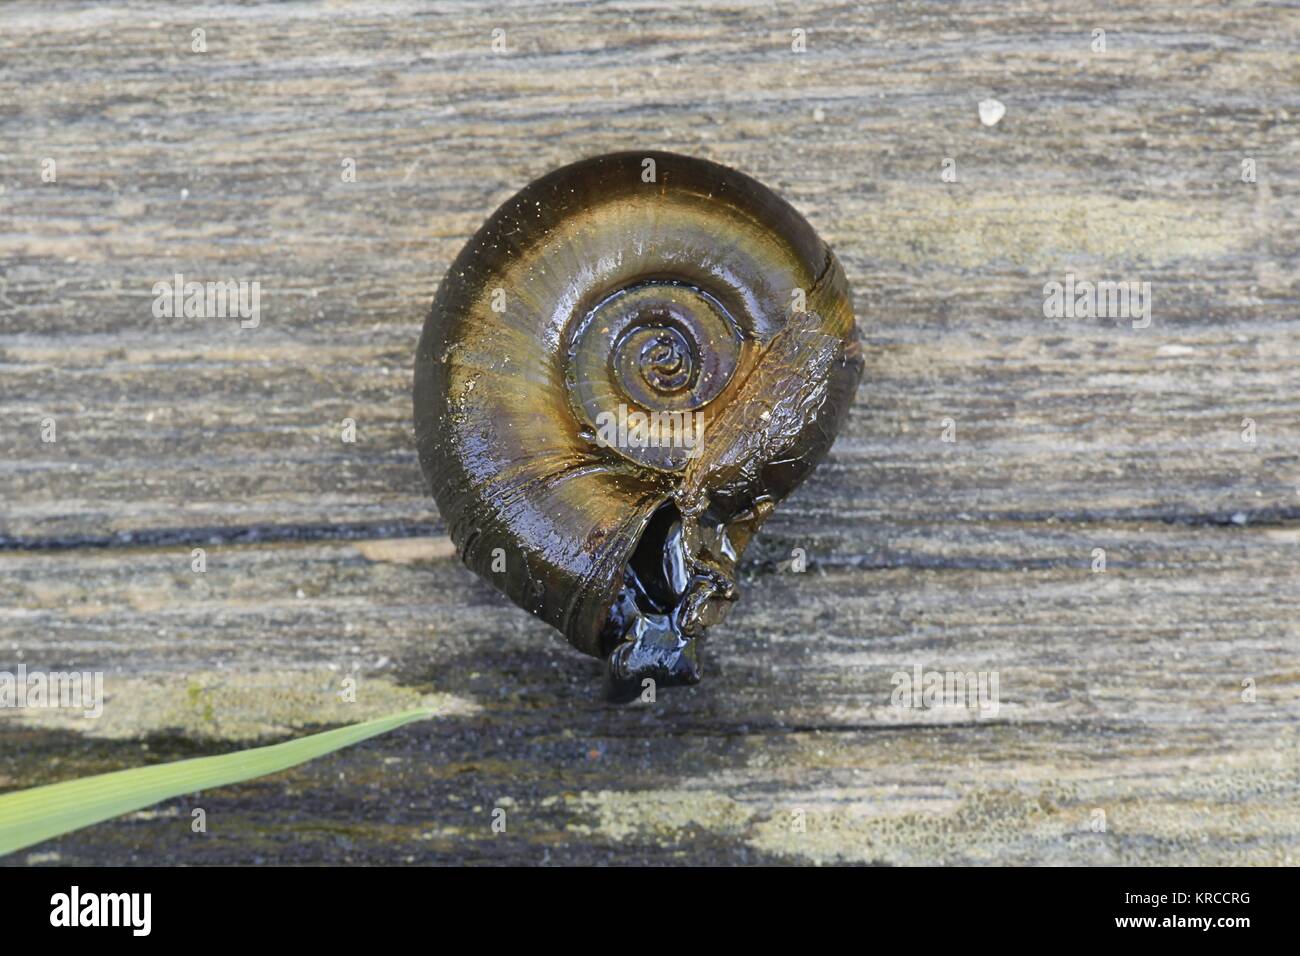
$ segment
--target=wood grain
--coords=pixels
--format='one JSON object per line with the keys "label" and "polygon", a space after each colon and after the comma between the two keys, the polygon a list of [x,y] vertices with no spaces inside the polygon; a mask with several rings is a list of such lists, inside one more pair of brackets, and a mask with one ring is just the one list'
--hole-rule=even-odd
{"label": "wood grain", "polygon": [[[1294,863],[1300,838],[1300,184],[1300,12],[1283,5],[975,5],[661,3],[463,4],[5,6],[0,47],[0,666],[105,669],[109,700],[98,722],[47,712],[0,713],[0,787],[11,788],[289,736],[427,698],[443,716],[291,773],[169,804],[44,845],[12,862],[473,862]],[[742,604],[710,641],[703,685],[622,710],[598,701],[597,668],[458,565],[420,478],[411,436],[410,371],[419,327],[442,272],[488,212],[534,176],[585,155],[638,147],[693,153],[740,168],[776,189],[806,215],[845,264],[866,346],[867,376],[831,458],[771,521],[747,557]],[[893,673],[915,667],[999,672],[998,716],[890,707]],[[1066,276],[1151,283],[1151,323],[1043,318],[1043,285]],[[261,282],[262,322],[155,317],[152,287],[175,276]],[[992,96],[1007,106],[996,126],[981,125],[976,103]],[[189,807],[209,810],[209,834],[190,833]],[[781,570],[794,547],[808,552],[806,574]],[[338,702],[343,677],[359,676],[357,704]],[[209,571],[190,571],[190,550],[207,548]],[[507,810],[507,834],[492,834],[492,808]],[[790,52],[793,28],[807,30],[807,52]],[[357,443],[340,440],[342,419],[357,421]],[[492,29],[506,30],[507,53],[491,52]]]}

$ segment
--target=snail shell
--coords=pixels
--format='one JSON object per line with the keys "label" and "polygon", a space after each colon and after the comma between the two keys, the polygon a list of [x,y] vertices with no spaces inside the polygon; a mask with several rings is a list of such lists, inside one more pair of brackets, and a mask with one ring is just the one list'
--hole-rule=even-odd
{"label": "snail shell", "polygon": [[696,683],[700,674],[695,642],[736,600],[735,564],[772,508],[807,476],[828,449],[851,404],[863,367],[846,278],[834,254],[792,207],[751,177],[703,159],[653,152],[609,154],[547,173],[505,202],[463,248],[438,289],[418,347],[415,371],[415,422],[421,467],[464,563],[518,604],[558,628],[577,649],[607,659],[608,690],[615,699],[638,694],[646,676],[662,684]]}

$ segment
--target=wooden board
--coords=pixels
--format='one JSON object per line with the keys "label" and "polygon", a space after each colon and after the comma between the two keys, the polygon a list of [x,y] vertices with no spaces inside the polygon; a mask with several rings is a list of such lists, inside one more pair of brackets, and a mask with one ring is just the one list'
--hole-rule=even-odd
{"label": "wooden board", "polygon": [[[108,700],[98,721],[47,711],[0,712],[0,789],[290,737],[426,700],[440,716],[290,773],[169,803],[23,852],[5,863],[474,862],[1293,863],[1300,838],[1300,184],[1300,14],[1288,7],[975,5],[660,3],[274,5],[202,8],[8,5],[0,21],[0,668],[103,669]],[[742,604],[709,641],[704,684],[620,710],[599,701],[598,667],[460,568],[422,485],[411,436],[410,372],[418,330],[443,270],[490,210],[533,177],[585,155],[638,147],[688,152],[738,167],[782,192],[836,249],[853,286],[868,368],[851,417],[826,464],[773,518],[747,557]],[[1067,276],[1151,283],[1151,322],[1044,318],[1044,284]],[[154,283],[185,278],[261,282],[261,323],[155,316]],[[892,707],[893,675],[915,669],[999,674],[999,713]],[[994,97],[1007,107],[996,126],[981,124],[976,104]],[[780,567],[796,547],[809,557],[803,575]],[[191,833],[192,808],[208,811],[208,833]],[[208,571],[191,572],[191,548],[207,549]],[[356,704],[339,699],[344,678],[357,678]],[[791,52],[791,30],[806,30],[806,52]]]}

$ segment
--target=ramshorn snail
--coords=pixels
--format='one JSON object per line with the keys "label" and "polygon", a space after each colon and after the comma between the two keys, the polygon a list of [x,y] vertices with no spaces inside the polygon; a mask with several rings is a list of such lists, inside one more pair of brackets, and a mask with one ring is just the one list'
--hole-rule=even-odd
{"label": "ramshorn snail", "polygon": [[627,700],[650,678],[661,685],[696,683],[700,676],[696,642],[737,597],[735,564],[773,507],[809,474],[832,443],[853,399],[863,366],[846,278],[834,254],[792,207],[754,179],[715,163],[668,153],[614,153],[565,166],[533,182],[502,205],[464,247],[439,287],[419,343],[415,369],[415,421],[421,466],[464,563],[520,605],[557,628],[580,650],[606,659],[610,697]]}

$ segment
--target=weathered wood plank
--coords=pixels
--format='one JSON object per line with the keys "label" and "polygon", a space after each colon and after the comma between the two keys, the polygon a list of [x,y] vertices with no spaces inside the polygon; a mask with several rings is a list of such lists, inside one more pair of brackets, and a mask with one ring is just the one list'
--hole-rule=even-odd
{"label": "weathered wood plank", "polygon": [[[188,53],[192,16],[168,9],[10,13],[0,87],[5,206],[0,304],[0,464],[9,490],[0,535],[31,541],[151,529],[428,519],[409,436],[409,369],[418,326],[441,271],[489,209],[533,176],[580,155],[642,143],[691,151],[740,166],[781,189],[808,214],[844,260],[870,347],[867,383],[835,459],[841,470],[806,501],[820,513],[1063,512],[1293,515],[1300,499],[1297,327],[1297,142],[1288,118],[1299,106],[1293,8],[1106,10],[1108,52],[1089,51],[1090,24],[1043,9],[1006,21],[979,8],[867,15],[834,5],[807,11],[813,41],[803,56],[789,52],[790,20],[770,10],[721,5],[707,16],[653,3],[640,15],[621,5],[433,10],[379,5],[347,18],[325,11],[207,10],[208,54]],[[1042,318],[1042,285],[1065,274],[1152,282],[1152,327]],[[262,282],[263,324],[250,331],[227,319],[155,319],[151,289],[177,274]],[[974,101],[996,91],[1010,106],[998,127],[981,127]],[[489,31],[504,23],[514,53],[493,57]],[[936,445],[944,416],[958,424],[956,449]],[[39,442],[45,415],[59,423],[58,445]],[[1259,182],[1240,182],[1240,159],[1257,159]],[[339,422],[357,419],[360,442],[343,445]],[[942,158],[958,159],[959,183],[940,181]],[[1258,421],[1257,445],[1240,442],[1242,418]],[[57,183],[41,183],[42,159],[59,162]],[[356,182],[342,181],[340,162],[357,160]]]}
{"label": "weathered wood plank", "polygon": [[[1131,7],[804,4],[795,13],[764,4],[620,3],[273,5],[226,7],[7,5],[0,35],[0,667],[104,669],[109,700],[102,719],[0,711],[0,789],[271,739],[427,700],[442,716],[315,765],[95,827],[20,856],[19,862],[713,862],[1294,863],[1300,831],[1300,591],[1296,554],[1300,498],[1300,10],[1167,2]],[[779,189],[836,249],[853,286],[869,365],[854,411],[828,462],[774,517],[748,557],[742,604],[710,641],[704,685],[621,710],[597,699],[597,662],[581,657],[456,564],[420,479],[411,440],[410,370],[418,328],[443,270],[490,209],[536,175],[585,155],[640,146],[693,153],[736,166]],[[997,671],[1002,701],[997,717],[891,707],[892,675],[914,668]],[[1152,324],[1043,318],[1043,284],[1066,276],[1150,282]],[[262,320],[156,318],[152,286],[173,277],[260,281]],[[975,104],[994,95],[1008,107],[997,126],[981,126]],[[807,574],[777,570],[795,547],[808,552]],[[209,809],[209,835],[189,832],[191,806]],[[360,677],[356,705],[336,694],[346,676]],[[208,572],[190,571],[190,547],[208,549]],[[492,808],[507,809],[508,834],[491,832]],[[794,27],[808,30],[807,53],[789,51]],[[491,53],[492,29],[506,29],[508,54]],[[358,442],[340,441],[341,419],[357,420]],[[191,53],[192,29],[206,30],[207,53]],[[1106,53],[1089,49],[1093,28],[1107,30]],[[957,183],[940,180],[944,157],[956,160]]]}
{"label": "weathered wood plank", "polygon": [[[925,861],[1106,862],[1288,862],[1300,837],[1300,678],[1294,667],[1300,588],[1294,569],[1295,531],[1111,527],[1024,537],[1012,556],[1002,541],[976,536],[943,544],[946,560],[933,563],[936,536],[900,537],[875,569],[813,567],[803,575],[750,568],[744,602],[707,649],[705,685],[614,710],[597,699],[597,666],[468,576],[442,540],[215,548],[205,575],[190,571],[188,551],[0,555],[0,647],[19,648],[29,668],[105,670],[107,703],[98,721],[46,710],[6,721],[0,770],[7,785],[50,781],[93,768],[178,756],[430,701],[447,716],[349,758],[198,800],[212,815],[214,840],[188,839],[189,803],[57,841],[53,850],[63,862],[113,859],[128,843],[154,844],[176,861],[252,861],[300,825],[308,832],[286,859],[382,859],[587,860],[622,846],[633,858]],[[891,707],[894,673],[926,670],[997,671],[1001,704],[996,714]],[[520,821],[510,840],[493,840],[489,815],[499,805]],[[1105,574],[1074,557],[1097,539],[1110,543]],[[342,704],[337,694],[348,675],[358,680],[358,703]],[[794,809],[805,810],[806,833],[788,826]],[[1097,809],[1108,815],[1105,835],[1090,830]],[[1245,678],[1254,680],[1256,700],[1241,700]]]}

